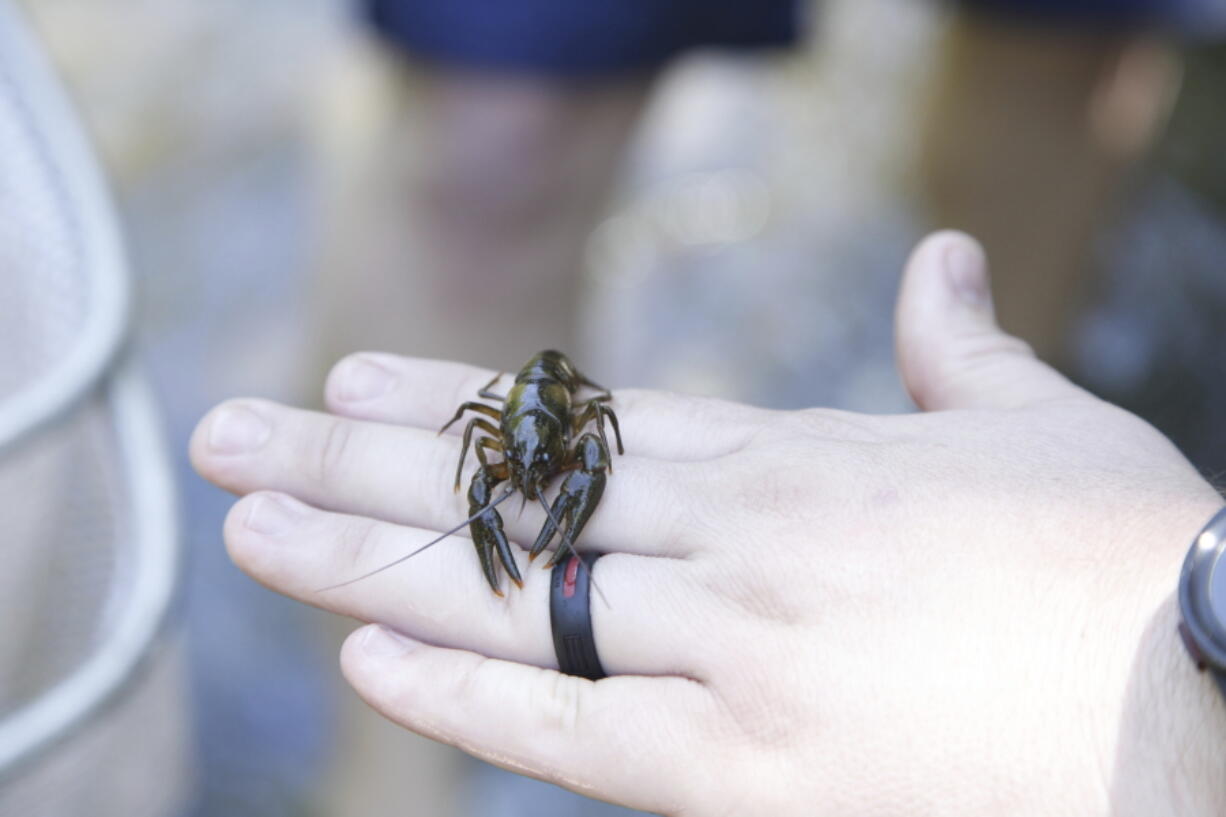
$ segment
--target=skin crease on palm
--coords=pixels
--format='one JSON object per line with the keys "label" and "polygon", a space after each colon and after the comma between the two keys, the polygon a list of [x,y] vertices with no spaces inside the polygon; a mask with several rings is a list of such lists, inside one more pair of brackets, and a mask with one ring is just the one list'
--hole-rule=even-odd
{"label": "skin crease on palm", "polygon": [[[907,263],[896,316],[899,370],[921,413],[875,417],[821,409],[785,413],[662,392],[614,392],[627,447],[581,545],[607,554],[593,571],[608,603],[592,602],[597,646],[611,677],[594,683],[556,673],[548,622],[547,573],[518,553],[526,586],[498,600],[485,585],[473,550],[460,535],[368,580],[324,593],[318,589],[400,557],[467,515],[464,497],[451,491],[459,437],[434,431],[492,375],[471,366],[366,353],[339,362],[327,382],[327,415],[248,399],[228,401],[203,419],[190,444],[193,462],[204,477],[242,496],[225,522],[225,541],[238,566],[275,591],[366,622],[341,649],[342,672],[362,697],[391,720],[504,767],[631,807],[677,815],[1098,815],[1219,814],[1226,810],[1226,714],[1207,677],[1196,672],[1177,641],[1172,595],[1186,546],[1222,500],[1167,440],[1145,422],[1074,387],[995,326],[981,248],[965,235],[947,232],[926,238]],[[503,514],[512,539],[529,545],[544,518],[532,508]]]}

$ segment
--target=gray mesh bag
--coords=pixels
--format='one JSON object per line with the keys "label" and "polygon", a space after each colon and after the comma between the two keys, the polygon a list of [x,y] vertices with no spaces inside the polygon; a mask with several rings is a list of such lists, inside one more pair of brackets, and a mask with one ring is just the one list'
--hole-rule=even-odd
{"label": "gray mesh bag", "polygon": [[155,413],[142,381],[120,355],[128,317],[128,281],[107,199],[84,141],[24,22],[7,0],[0,0],[0,529],[0,815],[166,817],[184,812],[191,788],[187,705],[181,652],[166,621],[177,588],[178,550],[174,498]]}

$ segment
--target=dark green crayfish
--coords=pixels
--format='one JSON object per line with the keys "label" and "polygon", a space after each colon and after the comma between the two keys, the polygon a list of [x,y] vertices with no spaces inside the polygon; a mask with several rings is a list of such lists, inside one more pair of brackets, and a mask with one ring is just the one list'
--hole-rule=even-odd
{"label": "dark green crayfish", "polygon": [[[561,542],[546,567],[554,565],[569,553],[603,495],[607,473],[613,469],[604,424],[606,419],[612,424],[619,454],[624,451],[616,415],[609,405],[611,393],[579,372],[565,355],[553,350],[537,353],[519,372],[505,397],[489,391],[503,375],[499,374],[477,393],[480,397],[503,403],[502,410],[474,401],[464,402],[440,434],[470,410],[486,416],[472,418],[465,428],[454,488],[459,491],[464,460],[471,444],[480,463],[468,491],[471,518],[468,523],[486,579],[495,593],[501,596],[495,554],[514,584],[522,586],[521,576],[494,505],[518,490],[525,500],[540,501],[548,517],[528,556],[534,560],[560,532]],[[544,498],[544,490],[554,476],[568,474],[551,508]],[[492,490],[505,480],[510,483],[503,495],[495,498]],[[584,433],[572,444],[572,439],[590,423],[595,423],[596,434]],[[586,386],[597,394],[577,401],[578,392]],[[491,463],[490,452],[502,458]]]}
{"label": "dark green crayfish", "polygon": [[[545,566],[551,567],[569,554],[603,495],[608,473],[613,471],[604,421],[612,424],[619,454],[624,453],[617,417],[608,403],[612,400],[611,392],[582,375],[564,354],[550,350],[537,353],[519,372],[505,397],[489,391],[503,375],[499,374],[477,392],[479,397],[502,403],[502,409],[472,400],[461,404],[452,418],[439,430],[440,434],[460,419],[467,410],[479,413],[465,426],[454,488],[459,492],[464,463],[470,446],[475,450],[479,465],[471,480],[468,495],[470,517],[460,525],[410,553],[365,574],[323,590],[351,584],[402,563],[468,524],[485,578],[495,594],[502,596],[497,566],[499,562],[515,585],[522,586],[522,578],[496,506],[518,491],[525,501],[540,501],[547,519],[528,554],[534,560],[560,533],[562,541]],[[549,483],[562,473],[567,475],[551,507],[543,495]],[[596,394],[581,400],[576,397],[586,387]],[[495,488],[506,481],[507,489],[495,497]],[[581,432],[592,422],[596,433]]]}

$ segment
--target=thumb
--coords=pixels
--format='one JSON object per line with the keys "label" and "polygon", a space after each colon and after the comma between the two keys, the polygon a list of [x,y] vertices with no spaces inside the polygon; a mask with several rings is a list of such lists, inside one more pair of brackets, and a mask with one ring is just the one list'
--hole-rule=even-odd
{"label": "thumb", "polygon": [[896,355],[905,387],[922,410],[1018,407],[1057,398],[1077,396],[1083,393],[1053,369],[1036,358],[1027,343],[1005,333],[996,325],[989,287],[986,257],[979,243],[961,232],[943,231],[929,236],[914,250],[906,266],[896,310]]}

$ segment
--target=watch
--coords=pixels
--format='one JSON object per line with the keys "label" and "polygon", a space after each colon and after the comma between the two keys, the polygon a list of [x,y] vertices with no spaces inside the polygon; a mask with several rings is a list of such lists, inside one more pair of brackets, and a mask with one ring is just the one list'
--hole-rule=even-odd
{"label": "watch", "polygon": [[1199,669],[1211,671],[1221,691],[1226,695],[1226,558],[1226,506],[1213,516],[1193,541],[1181,573],[1178,594],[1182,618],[1179,630],[1185,645]]}

